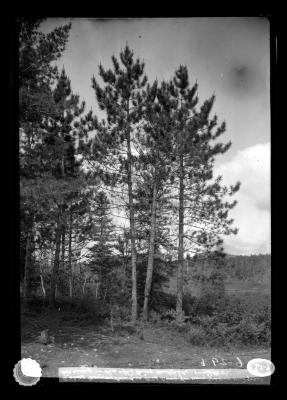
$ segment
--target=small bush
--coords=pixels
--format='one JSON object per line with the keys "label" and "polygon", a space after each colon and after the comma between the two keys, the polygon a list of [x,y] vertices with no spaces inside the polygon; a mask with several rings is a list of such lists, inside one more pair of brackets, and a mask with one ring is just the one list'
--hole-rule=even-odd
{"label": "small bush", "polygon": [[163,320],[169,323],[175,320],[176,318],[176,310],[174,309],[170,309],[166,310],[166,311],[162,313],[161,318]]}
{"label": "small bush", "polygon": [[157,291],[152,300],[150,305],[150,309],[161,313],[165,310],[171,309],[175,309],[176,305],[176,297],[175,295],[170,293],[166,293],[162,291]]}
{"label": "small bush", "polygon": [[188,342],[194,345],[202,345],[206,344],[207,337],[206,339],[206,333],[203,327],[199,325],[191,325],[187,334],[186,338]]}
{"label": "small bush", "polygon": [[87,295],[82,298],[71,298],[65,297],[58,299],[56,304],[57,308],[60,313],[60,316],[63,321],[79,322],[80,323],[85,322],[90,323],[99,322],[106,318],[109,314],[109,310],[106,304],[97,299],[90,295]]}
{"label": "small bush", "polygon": [[157,312],[153,310],[151,310],[149,314],[149,320],[151,323],[158,324],[162,321],[162,317],[161,317],[160,313]]}
{"label": "small bush", "polygon": [[26,300],[23,300],[22,305],[22,310],[25,311],[40,312],[45,308],[48,306],[48,300],[47,298],[39,297],[32,297]]}
{"label": "small bush", "polygon": [[114,305],[112,308],[113,314],[113,318],[118,321],[121,322],[126,322],[130,320],[130,308],[128,305],[124,305],[118,306],[120,305]]}
{"label": "small bush", "polygon": [[183,301],[183,310],[186,316],[187,315],[193,315],[196,313],[197,309],[197,299],[196,297],[191,295],[188,293],[186,294],[184,294]]}

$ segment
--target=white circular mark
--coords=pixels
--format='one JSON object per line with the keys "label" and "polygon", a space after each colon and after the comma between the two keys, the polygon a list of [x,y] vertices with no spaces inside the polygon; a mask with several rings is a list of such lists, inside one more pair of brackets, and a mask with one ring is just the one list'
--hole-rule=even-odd
{"label": "white circular mark", "polygon": [[248,362],[247,367],[247,371],[251,374],[258,377],[264,377],[272,375],[274,373],[275,367],[273,363],[270,360],[258,358],[257,359],[253,359]]}
{"label": "white circular mark", "polygon": [[25,359],[25,358],[21,360],[21,368],[22,372],[25,376],[34,377],[41,377],[42,375],[42,371],[40,366],[38,362],[30,358]]}

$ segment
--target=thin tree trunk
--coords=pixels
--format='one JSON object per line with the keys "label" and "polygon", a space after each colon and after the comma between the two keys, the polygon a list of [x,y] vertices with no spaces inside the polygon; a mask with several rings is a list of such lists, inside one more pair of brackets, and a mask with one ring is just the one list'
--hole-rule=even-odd
{"label": "thin tree trunk", "polygon": [[44,275],[40,274],[41,283],[41,287],[43,292],[43,297],[46,298],[46,290],[45,289],[43,276]]}
{"label": "thin tree trunk", "polygon": [[182,320],[183,314],[182,310],[183,296],[183,284],[184,252],[183,240],[184,224],[184,209],[183,205],[184,193],[184,187],[183,180],[184,176],[183,163],[183,157],[180,153],[179,170],[179,233],[178,256],[177,291],[176,314],[176,319],[179,324]]}
{"label": "thin tree trunk", "polygon": [[113,317],[113,307],[111,301],[110,302],[110,325],[112,332],[114,332],[114,328]]}
{"label": "thin tree trunk", "polygon": [[99,283],[97,280],[96,285],[96,299],[98,299],[98,293]]}
{"label": "thin tree trunk", "polygon": [[69,279],[69,295],[71,299],[73,296],[73,282],[72,263],[72,236],[73,214],[71,209],[70,211],[69,230],[69,235],[68,254],[68,261]]}
{"label": "thin tree trunk", "polygon": [[23,296],[24,300],[27,300],[30,296],[30,292],[31,286],[30,288],[31,268],[31,245],[32,229],[28,232],[27,236],[26,243],[25,266],[24,272],[23,291]]}
{"label": "thin tree trunk", "polygon": [[73,278],[71,275],[69,278],[69,296],[72,300],[73,296]]}
{"label": "thin tree trunk", "polygon": [[50,300],[50,306],[53,307],[55,306],[56,290],[56,286],[58,278],[59,267],[60,263],[60,257],[61,237],[62,228],[61,223],[61,216],[59,215],[56,229],[56,233],[55,244],[56,244],[55,251],[54,263],[52,271],[51,281]]}
{"label": "thin tree trunk", "polygon": [[43,274],[41,266],[41,263],[39,267],[40,271],[40,274],[41,286],[43,294],[43,297],[46,298],[46,291],[45,287]]}
{"label": "thin tree trunk", "polygon": [[64,272],[65,269],[65,240],[66,228],[64,224],[62,225],[61,242],[61,267]]}
{"label": "thin tree trunk", "polygon": [[65,176],[65,166],[64,157],[62,157],[61,164],[61,172],[63,179]]}
{"label": "thin tree trunk", "polygon": [[87,278],[87,276],[85,276],[83,286],[82,291],[83,297],[85,293],[85,289]]}
{"label": "thin tree trunk", "polygon": [[[65,237],[66,229],[65,225],[64,216],[63,217],[62,223],[61,236],[61,255],[60,268],[64,273],[65,269]],[[58,289],[60,289],[58,287],[57,285],[57,289]],[[57,292],[58,295],[59,290]],[[55,296],[57,297],[57,295]]]}
{"label": "thin tree trunk", "polygon": [[[31,261],[32,256],[31,258],[32,253],[31,244],[33,228],[33,213],[31,219],[31,224],[28,231],[27,236],[26,242],[25,263],[24,269],[23,290],[23,296],[24,300],[26,300],[30,297],[31,291],[31,281],[30,283],[31,275],[31,268],[32,270]],[[32,130],[28,127],[26,135],[27,135],[28,143],[28,151],[31,151],[31,134]],[[30,89],[28,85],[28,93]]]}
{"label": "thin tree trunk", "polygon": [[104,304],[105,300],[107,293],[107,289],[106,287],[105,292],[103,298],[103,302]]}
{"label": "thin tree trunk", "polygon": [[127,173],[128,177],[128,193],[129,197],[130,225],[131,247],[131,253],[132,275],[132,309],[131,322],[135,325],[137,318],[137,281],[136,258],[136,253],[135,234],[135,230],[134,207],[133,202],[132,179],[132,158],[131,151],[130,134],[130,130],[128,127],[127,132],[127,143],[128,169]]}
{"label": "thin tree trunk", "polygon": [[148,320],[148,310],[150,294],[151,288],[153,271],[154,261],[154,250],[155,242],[156,220],[156,198],[157,192],[156,181],[154,181],[153,186],[152,210],[151,213],[151,226],[149,244],[149,250],[147,270],[145,286],[144,297],[143,320]]}

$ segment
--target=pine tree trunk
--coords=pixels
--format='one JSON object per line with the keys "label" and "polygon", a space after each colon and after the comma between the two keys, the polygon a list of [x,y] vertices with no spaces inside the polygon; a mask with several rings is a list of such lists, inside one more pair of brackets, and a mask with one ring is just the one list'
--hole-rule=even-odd
{"label": "pine tree trunk", "polygon": [[41,286],[43,293],[43,297],[46,298],[46,292],[45,288],[44,281],[42,273],[40,274]]}
{"label": "pine tree trunk", "polygon": [[31,268],[31,252],[32,248],[31,243],[32,231],[32,227],[28,234],[27,233],[26,245],[25,264],[24,274],[23,289],[23,296],[24,300],[27,300],[30,296],[30,292],[31,286],[30,288]]}
{"label": "pine tree trunk", "polygon": [[[32,214],[31,221],[31,225],[29,228],[27,235],[26,243],[25,262],[24,270],[23,289],[23,298],[25,302],[30,296],[31,294],[31,281],[30,283],[31,277],[31,268],[32,270],[31,262],[32,248],[31,244],[33,228],[33,216]],[[28,143],[28,150],[30,153],[31,149],[31,132],[29,126],[26,132]],[[29,93],[30,88],[29,85],[27,89]]]}
{"label": "pine tree trunk", "polygon": [[178,240],[179,238],[178,251],[178,260],[177,283],[177,291],[176,314],[176,319],[179,324],[182,320],[183,312],[182,313],[183,293],[183,285],[184,251],[183,241],[184,223],[184,206],[183,208],[184,190],[183,180],[184,176],[183,163],[183,157],[180,153],[179,172],[179,235]]}
{"label": "pine tree trunk", "polygon": [[149,245],[149,250],[147,270],[145,286],[144,297],[143,320],[148,320],[148,310],[150,294],[152,282],[153,269],[154,263],[154,252],[155,242],[156,220],[156,196],[157,194],[156,181],[154,181],[153,188],[152,208],[151,215],[151,225]]}
{"label": "pine tree trunk", "polygon": [[110,303],[110,323],[111,331],[114,332],[114,328],[113,315],[113,310],[111,302]]}
{"label": "pine tree trunk", "polygon": [[97,280],[96,285],[96,299],[98,299],[98,291],[99,287],[99,283]]}
{"label": "pine tree trunk", "polygon": [[66,228],[64,222],[62,226],[61,239],[61,267],[64,272],[65,269],[65,240]]}
{"label": "pine tree trunk", "polygon": [[72,298],[73,296],[73,283],[72,264],[72,237],[73,219],[73,214],[71,210],[70,211],[69,230],[69,235],[68,254],[68,259],[69,287],[69,297]]}
{"label": "pine tree trunk", "polygon": [[54,262],[51,279],[50,297],[49,302],[51,307],[55,307],[56,291],[56,286],[58,278],[58,275],[60,263],[60,256],[61,238],[62,228],[60,215],[59,214],[56,230],[56,234],[55,243],[56,247],[55,248],[55,253]]}
{"label": "pine tree trunk", "polygon": [[87,280],[87,276],[85,276],[83,285],[82,290],[82,295],[84,298],[85,293],[85,289]]}
{"label": "pine tree trunk", "polygon": [[73,279],[71,275],[69,278],[69,296],[72,300],[73,296]]}
{"label": "pine tree trunk", "polygon": [[41,286],[43,294],[43,297],[46,298],[46,291],[45,286],[43,273],[42,268],[40,263],[39,265],[39,270],[40,276]]}
{"label": "pine tree trunk", "polygon": [[128,177],[128,193],[129,197],[130,225],[131,249],[132,278],[132,309],[131,322],[135,325],[137,318],[137,282],[136,259],[136,255],[135,232],[134,208],[133,202],[132,181],[132,161],[131,150],[130,135],[130,131],[128,127],[127,134],[127,143],[128,169],[127,173]]}

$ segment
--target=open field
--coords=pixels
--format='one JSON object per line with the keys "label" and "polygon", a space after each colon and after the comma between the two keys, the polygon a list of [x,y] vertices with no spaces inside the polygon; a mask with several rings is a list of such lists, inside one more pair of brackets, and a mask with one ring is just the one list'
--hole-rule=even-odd
{"label": "open field", "polygon": [[[266,294],[270,295],[271,291],[271,283],[264,283],[266,282],[258,283],[260,282],[255,283],[251,281],[246,280],[227,279],[225,282],[225,291],[227,295],[231,295],[235,294],[239,296],[243,296],[247,293],[253,293]],[[176,293],[176,276],[175,274],[166,285],[166,291],[170,293]],[[197,296],[200,294],[199,287],[195,284],[190,283],[187,291],[189,291],[191,295]]]}

